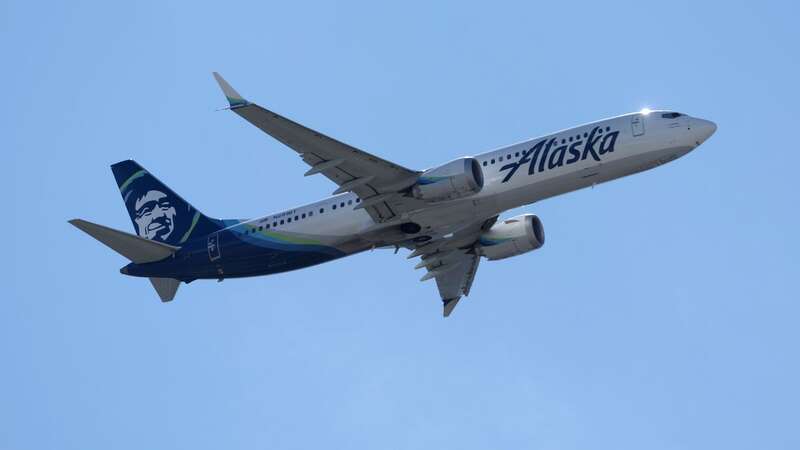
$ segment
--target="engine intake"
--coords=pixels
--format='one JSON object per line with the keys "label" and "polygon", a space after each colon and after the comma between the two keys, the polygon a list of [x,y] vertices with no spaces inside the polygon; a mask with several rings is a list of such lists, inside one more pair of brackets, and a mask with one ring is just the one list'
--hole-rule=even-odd
{"label": "engine intake", "polygon": [[480,254],[490,260],[497,260],[519,255],[542,247],[545,241],[544,229],[540,220],[535,214],[524,214],[495,224],[487,231],[480,236],[478,250]]}
{"label": "engine intake", "polygon": [[481,165],[475,158],[467,157],[455,160],[436,168],[427,170],[420,175],[417,182],[412,188],[412,194],[415,198],[431,202],[450,200],[474,195],[481,191],[484,181]]}

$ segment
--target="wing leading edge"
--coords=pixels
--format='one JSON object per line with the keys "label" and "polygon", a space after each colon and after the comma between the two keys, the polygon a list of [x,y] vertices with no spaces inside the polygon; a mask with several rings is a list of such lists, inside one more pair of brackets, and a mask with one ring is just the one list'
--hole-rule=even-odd
{"label": "wing leading edge", "polygon": [[406,211],[423,206],[417,200],[398,195],[398,192],[414,184],[418,178],[419,172],[401,166],[346,144],[293,121],[245,99],[224,80],[217,72],[213,74],[229,103],[229,109],[277,140],[297,152],[311,168],[304,175],[322,174],[338,185],[334,194],[350,191],[356,193],[361,199],[365,209],[375,221],[379,223],[388,221]]}

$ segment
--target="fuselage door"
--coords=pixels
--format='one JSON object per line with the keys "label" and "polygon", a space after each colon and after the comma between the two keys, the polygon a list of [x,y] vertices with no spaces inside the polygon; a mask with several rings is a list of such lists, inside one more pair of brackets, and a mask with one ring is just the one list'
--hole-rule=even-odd
{"label": "fuselage door", "polygon": [[219,233],[216,232],[208,236],[208,240],[207,245],[209,258],[212,262],[220,259],[221,255],[221,251],[219,239]]}
{"label": "fuselage door", "polygon": [[634,137],[642,136],[645,132],[644,118],[642,114],[639,114],[632,116],[631,123],[632,129],[632,133]]}

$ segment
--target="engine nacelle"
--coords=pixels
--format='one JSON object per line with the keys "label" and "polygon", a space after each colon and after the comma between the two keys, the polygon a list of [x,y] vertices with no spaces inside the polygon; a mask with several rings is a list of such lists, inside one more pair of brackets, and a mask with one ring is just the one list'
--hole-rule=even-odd
{"label": "engine nacelle", "polygon": [[475,158],[468,157],[455,160],[436,168],[427,170],[421,174],[417,182],[412,189],[412,194],[415,198],[432,202],[456,199],[476,194],[482,189],[484,180],[482,169],[480,164]]}
{"label": "engine nacelle", "polygon": [[478,248],[479,253],[491,260],[497,260],[519,255],[542,247],[545,241],[545,236],[542,224],[539,218],[532,214],[524,214],[496,223],[487,231],[480,236]]}

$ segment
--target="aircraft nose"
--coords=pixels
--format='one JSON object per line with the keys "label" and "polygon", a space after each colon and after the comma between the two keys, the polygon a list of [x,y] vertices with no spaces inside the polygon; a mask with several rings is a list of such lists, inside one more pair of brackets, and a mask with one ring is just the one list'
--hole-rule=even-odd
{"label": "aircraft nose", "polygon": [[694,132],[698,145],[708,139],[712,135],[714,134],[717,129],[717,125],[713,122],[705,119],[693,118],[692,122],[692,129]]}

